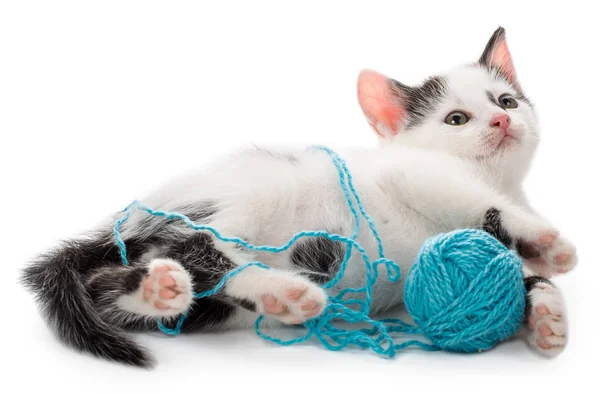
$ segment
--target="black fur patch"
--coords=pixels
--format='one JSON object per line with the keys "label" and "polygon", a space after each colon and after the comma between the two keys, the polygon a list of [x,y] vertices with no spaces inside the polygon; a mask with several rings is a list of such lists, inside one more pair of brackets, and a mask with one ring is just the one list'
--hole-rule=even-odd
{"label": "black fur patch", "polygon": [[517,100],[524,102],[531,107],[533,107],[533,104],[529,98],[525,94],[519,84],[513,81],[505,74],[501,70],[496,67],[487,67],[488,70],[496,80],[503,82],[509,85],[514,89],[516,93],[514,96]]}
{"label": "black fur patch", "polygon": [[[152,250],[160,251],[162,257],[170,257],[180,262],[194,278],[196,293],[213,287],[235,265],[214,247],[212,240],[207,234],[198,233],[179,242],[175,241],[181,234],[172,231],[172,227],[164,224],[168,221],[157,219],[158,225],[152,220],[142,221],[146,237],[125,239],[130,266],[125,267],[122,263],[119,249],[110,230],[94,233],[82,238],[65,242],[58,248],[37,258],[22,273],[21,282],[34,292],[43,313],[62,340],[78,350],[123,363],[145,367],[151,365],[152,361],[145,351],[127,337],[121,328],[141,330],[155,329],[155,324],[142,317],[125,319],[126,312],[119,314],[112,303],[122,294],[128,293],[138,288],[146,272],[145,262],[141,262],[142,255]],[[184,326],[184,330],[211,329],[235,313],[235,304],[229,304],[217,297],[196,301]],[[217,212],[213,204],[196,204],[183,212],[194,221],[203,220]]]}
{"label": "black fur patch", "polygon": [[555,286],[551,281],[543,277],[539,276],[532,276],[524,278],[524,285],[526,289],[527,295],[526,299],[525,316],[525,324],[527,324],[527,318],[531,312],[531,304],[530,293],[534,288],[537,283],[546,283],[552,286]]}
{"label": "black fur patch", "polygon": [[245,299],[238,299],[236,298],[234,302],[235,303],[246,309],[251,311],[256,312],[257,308],[256,304],[253,302],[249,300]]}
{"label": "black fur patch", "polygon": [[35,295],[43,314],[51,324],[57,335],[62,341],[76,349],[101,357],[127,364],[145,367],[151,365],[151,358],[136,344],[127,337],[119,328],[109,325],[102,319],[85,287],[82,273],[87,273],[102,265],[105,258],[115,257],[115,246],[108,243],[106,238],[100,236],[95,239],[86,239],[67,242],[60,248],[39,257],[28,267],[23,272],[21,280]]}
{"label": "black fur patch", "polygon": [[539,276],[531,276],[524,279],[524,283],[527,293],[531,292],[531,291],[537,283],[545,283],[554,286],[552,282],[549,280],[543,277]]}
{"label": "black fur patch", "polygon": [[501,108],[502,108],[499,103],[496,99],[491,91],[486,91],[486,95],[489,101],[493,104]]}
{"label": "black fur patch", "polygon": [[297,244],[293,249],[290,258],[290,262],[301,269],[301,274],[307,275],[310,280],[318,284],[324,284],[333,278],[337,273],[343,260],[345,253],[345,248],[343,243],[341,242],[319,237],[310,239]]}
{"label": "black fur patch", "polygon": [[203,298],[201,299],[196,299],[188,312],[187,316],[182,326],[182,332],[197,332],[201,331],[206,332],[212,331],[219,328],[223,322],[230,318],[235,313],[236,307],[219,299],[211,298]]}
{"label": "black fur patch", "polygon": [[[123,294],[133,293],[138,289],[144,277],[147,273],[146,267],[142,266],[135,267],[125,266],[106,268],[94,274],[87,284],[87,290],[94,302],[98,303],[105,299],[108,294],[115,293],[119,296]],[[114,300],[109,301],[113,302]]]}
{"label": "black fur patch", "polygon": [[211,236],[205,233],[195,233],[195,234],[172,246],[166,253],[167,256],[179,262],[190,274],[194,282],[194,291],[198,293],[209,290],[215,286],[222,278],[226,273],[238,267],[222,253],[215,248]]}
{"label": "black fur patch", "polygon": [[444,78],[436,76],[426,80],[420,85],[416,87],[407,86],[397,81],[390,79],[392,91],[396,93],[400,101],[405,103],[408,116],[408,122],[405,126],[407,129],[418,125],[431,113],[442,100],[447,92],[446,82]]}
{"label": "black fur patch", "polygon": [[506,229],[502,226],[501,213],[498,209],[494,208],[490,208],[486,213],[484,219],[483,230],[489,233],[501,242],[507,247],[510,247],[512,243],[512,238]]}
{"label": "black fur patch", "polygon": [[539,248],[535,244],[528,242],[522,241],[524,240],[518,239],[516,245],[516,249],[520,256],[526,259],[530,259],[539,257],[540,253]]}
{"label": "black fur patch", "polygon": [[512,86],[516,90],[517,94],[515,98],[524,102],[531,106],[533,106],[530,100],[526,97],[519,84],[512,80],[499,68],[492,64],[492,57],[495,49],[505,38],[506,33],[504,28],[499,27],[493,34],[489,40],[477,64],[489,70],[495,79],[500,80]]}

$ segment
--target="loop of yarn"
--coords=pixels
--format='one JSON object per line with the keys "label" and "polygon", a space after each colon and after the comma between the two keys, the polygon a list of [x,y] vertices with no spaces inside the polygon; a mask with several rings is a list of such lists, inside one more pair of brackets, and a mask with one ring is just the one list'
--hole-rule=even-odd
{"label": "loop of yarn", "polygon": [[459,230],[429,238],[423,245],[416,264],[412,267],[406,279],[404,304],[424,336],[446,351],[471,352],[486,350],[516,334],[524,315],[526,291],[523,282],[522,261],[514,251],[510,251],[490,234],[479,230]]}
{"label": "loop of yarn", "polygon": [[[330,289],[343,277],[353,250],[358,252],[366,268],[365,283],[363,287],[342,289],[337,295],[329,297],[328,304],[322,314],[304,323],[306,334],[288,341],[267,335],[260,330],[264,316],[259,316],[255,324],[256,333],[262,338],[283,346],[304,342],[314,337],[327,349],[337,351],[350,346],[371,350],[380,355],[393,357],[398,350],[413,346],[429,351],[440,350],[473,351],[487,349],[495,342],[507,337],[513,326],[518,326],[523,314],[519,315],[520,298],[515,294],[524,294],[520,261],[499,242],[493,243],[478,230],[457,231],[446,238],[434,238],[426,242],[406,282],[405,298],[411,299],[409,311],[418,325],[414,326],[399,319],[375,320],[369,317],[373,287],[378,278],[378,266],[383,265],[389,281],[396,282],[401,279],[401,271],[398,265],[385,257],[383,245],[372,219],[366,212],[353,183],[352,176],[345,162],[328,147],[313,147],[329,155],[338,173],[340,186],[354,220],[352,235],[348,237],[323,231],[302,231],[293,236],[286,244],[279,246],[253,245],[240,238],[223,236],[218,230],[210,226],[196,224],[180,213],[154,210],[135,200],[122,212],[126,214],[116,221],[113,232],[120,250],[123,264],[128,265],[125,243],[120,234],[120,226],[127,220],[136,208],[153,216],[182,221],[193,230],[209,232],[220,241],[235,243],[249,250],[276,253],[285,251],[303,237],[323,237],[346,244],[346,252],[337,275],[321,288]],[[372,262],[366,251],[357,241],[361,218],[365,220],[377,244],[378,258]],[[220,291],[228,279],[251,266],[270,269],[260,262],[250,262],[230,272],[211,290],[193,295],[197,298],[207,297]],[[182,330],[186,317],[183,313],[174,328],[168,328],[158,319],[158,326],[167,335],[178,335]],[[336,322],[362,323],[369,327],[347,330],[337,327]],[[415,339],[407,340],[406,335],[423,335],[433,343],[426,343]],[[398,334],[403,334],[405,338],[397,344]],[[445,270],[446,262],[454,263]],[[466,256],[465,265],[460,259]]]}

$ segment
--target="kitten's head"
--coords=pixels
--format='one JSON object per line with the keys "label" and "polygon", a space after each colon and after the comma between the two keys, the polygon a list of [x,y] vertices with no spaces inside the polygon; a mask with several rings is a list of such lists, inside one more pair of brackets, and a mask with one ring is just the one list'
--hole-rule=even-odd
{"label": "kitten's head", "polygon": [[359,102],[371,126],[384,141],[441,150],[464,158],[486,162],[499,171],[514,170],[516,166],[527,168],[539,140],[537,119],[531,103],[525,96],[517,79],[512,59],[506,41],[504,28],[498,28],[489,41],[477,63],[461,66],[444,74],[427,79],[419,86],[411,87],[372,71],[362,71],[358,81],[358,94]]}

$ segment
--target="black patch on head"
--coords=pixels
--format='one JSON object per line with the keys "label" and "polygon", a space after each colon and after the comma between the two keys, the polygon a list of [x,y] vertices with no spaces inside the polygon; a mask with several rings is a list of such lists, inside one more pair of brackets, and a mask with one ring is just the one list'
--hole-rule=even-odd
{"label": "black patch on head", "polygon": [[307,275],[310,280],[318,284],[324,284],[331,280],[337,273],[343,260],[345,253],[345,245],[339,241],[335,241],[325,238],[318,237],[309,239],[298,243],[293,249],[290,256],[290,262],[294,265],[301,269],[301,274]]}
{"label": "black patch on head", "polygon": [[501,108],[502,108],[499,103],[496,99],[491,91],[486,91],[486,95],[489,101],[493,104]]}
{"label": "black patch on head", "polygon": [[438,76],[427,79],[420,85],[416,87],[412,87],[404,85],[397,81],[390,79],[392,91],[398,95],[399,100],[404,103],[408,118],[406,128],[414,127],[422,122],[429,114],[435,110],[436,106],[440,103],[447,92],[446,82],[444,78]]}
{"label": "black patch on head", "polygon": [[495,80],[496,80],[507,84],[513,88],[515,92],[514,96],[516,99],[524,102],[530,106],[533,107],[531,100],[525,95],[521,87],[518,83],[515,83],[508,78],[501,70],[496,67],[489,67],[485,67]]}
{"label": "black patch on head", "polygon": [[291,154],[281,153],[273,151],[263,148],[261,148],[255,145],[255,147],[256,151],[260,153],[271,157],[277,160],[279,160],[287,162],[293,165],[294,165],[298,163],[298,158]]}
{"label": "black patch on head", "polygon": [[531,106],[533,106],[530,100],[526,97],[519,84],[512,81],[510,79],[502,70],[491,63],[494,50],[505,38],[506,32],[503,27],[499,27],[493,34],[489,40],[482,54],[477,63],[479,65],[487,69],[493,76],[497,80],[505,82],[514,88],[517,93],[515,98],[524,102]]}
{"label": "black patch on head", "polygon": [[489,233],[501,242],[507,247],[511,247],[510,246],[512,242],[512,238],[506,229],[502,226],[501,213],[497,208],[491,208],[487,210],[484,220],[483,230]]}

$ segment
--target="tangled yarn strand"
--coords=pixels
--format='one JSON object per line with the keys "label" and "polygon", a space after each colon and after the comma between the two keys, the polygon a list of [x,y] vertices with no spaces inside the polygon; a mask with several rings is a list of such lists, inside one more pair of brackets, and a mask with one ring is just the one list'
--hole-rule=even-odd
{"label": "tangled yarn strand", "polygon": [[[120,226],[128,220],[133,210],[137,209],[154,216],[180,220],[196,231],[207,231],[221,241],[235,243],[249,250],[279,253],[288,249],[302,237],[323,237],[346,244],[346,252],[337,275],[321,287],[326,289],[334,286],[343,276],[354,247],[364,261],[366,270],[365,286],[355,289],[351,288],[340,291],[338,295],[330,298],[330,302],[321,316],[303,323],[308,331],[304,336],[285,341],[262,333],[259,327],[265,316],[259,316],[255,324],[256,334],[265,339],[283,345],[290,345],[306,341],[314,336],[329,350],[341,350],[352,344],[360,348],[370,348],[377,353],[392,357],[396,349],[391,334],[404,332],[413,333],[417,328],[404,323],[400,325],[396,322],[378,322],[368,317],[371,301],[373,287],[378,275],[377,267],[382,264],[386,266],[389,280],[396,281],[400,279],[400,269],[395,263],[384,257],[382,242],[371,218],[366,212],[353,183],[352,176],[345,162],[333,151],[324,147],[315,147],[329,155],[337,171],[340,185],[351,213],[354,219],[354,224],[351,238],[322,231],[303,231],[296,234],[285,244],[280,246],[254,245],[240,238],[223,236],[217,229],[206,225],[198,225],[181,213],[154,210],[137,201],[132,202],[124,211],[125,215],[116,222],[114,229],[116,243],[120,247],[123,264],[128,265],[125,244],[120,233]],[[356,241],[359,229],[361,216],[366,220],[378,246],[379,259],[371,262],[367,253]],[[194,295],[198,298],[206,297],[217,293],[231,277],[251,266],[267,269],[270,267],[258,262],[252,262],[241,266],[230,272],[211,290]],[[338,328],[333,325],[334,320],[338,320],[354,323],[363,322],[373,326],[371,330],[364,329],[347,331]],[[174,335],[180,334],[186,315],[182,314],[174,328],[167,328],[158,320],[159,327],[165,334]],[[364,295],[364,300],[357,298],[343,299],[347,294]],[[359,306],[359,312],[350,308],[351,304]]]}

